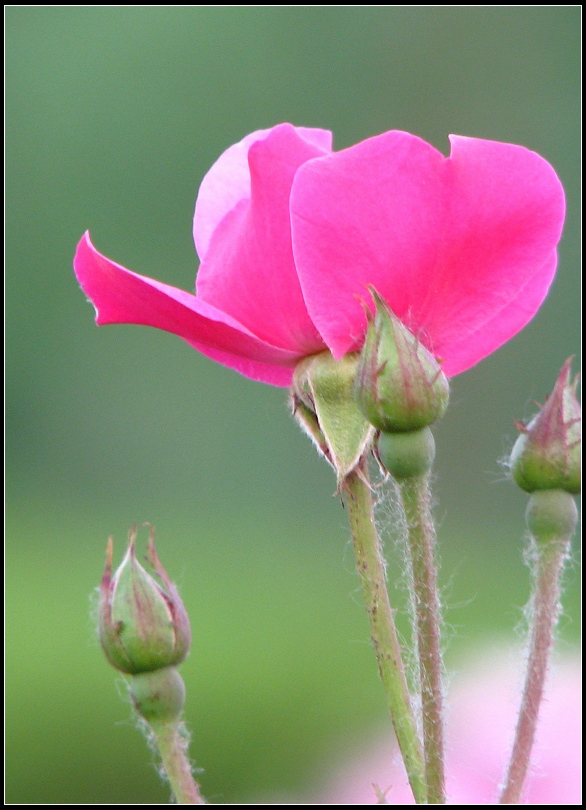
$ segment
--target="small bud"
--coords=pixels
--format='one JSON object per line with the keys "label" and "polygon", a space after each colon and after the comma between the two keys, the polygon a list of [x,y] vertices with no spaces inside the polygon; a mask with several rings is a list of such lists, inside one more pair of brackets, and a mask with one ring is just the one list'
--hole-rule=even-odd
{"label": "small bud", "polygon": [[433,423],[445,413],[449,397],[449,383],[438,362],[389,308],[374,288],[369,288],[376,307],[375,317],[367,310],[369,324],[356,375],[355,396],[360,410],[374,427],[385,432],[402,432],[418,430]]}
{"label": "small bud", "polygon": [[100,588],[99,615],[99,634],[101,645],[108,660],[114,667],[128,674],[151,672],[166,667],[177,665],[184,660],[189,650],[191,636],[188,616],[176,589],[159,560],[154,547],[154,529],[150,527],[147,555],[149,563],[161,581],[162,586],[146,571],[136,558],[135,545],[137,530],[136,525],[130,529],[128,549],[120,566],[112,578],[112,563],[113,541],[109,538],[105,571]]}
{"label": "small bud", "polygon": [[575,393],[576,382],[571,383],[571,357],[562,368],[553,391],[538,414],[525,426],[520,425],[521,433],[514,445],[510,459],[510,467],[513,478],[519,487],[528,492],[540,490],[559,489],[575,495],[580,491],[581,479],[581,409]]}

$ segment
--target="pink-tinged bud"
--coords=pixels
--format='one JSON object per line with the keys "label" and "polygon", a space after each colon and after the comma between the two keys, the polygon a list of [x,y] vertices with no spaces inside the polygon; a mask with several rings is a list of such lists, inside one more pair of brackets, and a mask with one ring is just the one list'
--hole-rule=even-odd
{"label": "pink-tinged bud", "polygon": [[355,395],[359,408],[371,424],[381,432],[407,432],[419,430],[433,423],[445,413],[449,397],[449,383],[438,362],[409,329],[395,315],[372,286],[370,290],[376,309],[375,317],[367,310],[369,325],[357,369],[355,384]]}
{"label": "pink-tinged bud", "polygon": [[581,408],[576,396],[576,381],[571,382],[571,358],[564,363],[551,396],[546,401],[541,410],[526,426],[518,425],[521,433],[514,445],[510,459],[510,467],[513,478],[519,487],[528,492],[557,489],[576,495],[580,490],[581,482]]}
{"label": "pink-tinged bud", "polygon": [[129,533],[129,542],[126,554],[116,573],[112,577],[112,563],[113,541],[109,539],[107,550],[106,566],[100,589],[98,629],[101,644],[108,661],[116,668],[128,674],[145,673],[180,664],[185,658],[189,650],[191,635],[188,616],[176,589],[159,560],[154,547],[154,529],[150,527],[147,555],[148,562],[162,583],[157,582],[136,559],[135,548],[137,528],[134,524]]}

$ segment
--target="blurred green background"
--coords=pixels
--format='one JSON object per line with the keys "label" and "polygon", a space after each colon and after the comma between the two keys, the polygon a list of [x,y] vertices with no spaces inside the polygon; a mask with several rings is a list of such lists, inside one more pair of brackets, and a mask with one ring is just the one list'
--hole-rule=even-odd
{"label": "blurred green background", "polygon": [[[118,560],[131,522],[149,520],[157,526],[159,555],[180,586],[195,632],[192,654],[182,669],[188,688],[187,714],[204,791],[213,803],[309,800],[325,769],[387,720],[353,565],[345,514],[333,494],[334,478],[286,413],[286,391],[255,383],[200,356],[175,336],[140,327],[98,328],[70,269],[76,243],[88,227],[98,249],[133,270],[191,290],[197,263],[190,230],[194,202],[201,177],[224,149],[251,131],[284,121],[333,129],[337,149],[394,127],[416,133],[447,153],[449,132],[523,144],[545,156],[557,170],[567,192],[568,213],[557,278],[543,309],[521,335],[453,383],[452,408],[437,429],[437,504],[451,667],[459,667],[468,647],[502,634],[512,645],[529,584],[521,553],[526,497],[509,483],[498,463],[514,440],[513,419],[526,419],[551,388],[562,362],[579,347],[579,289],[580,7],[213,7],[13,7],[6,8],[7,80],[7,528],[7,799],[9,803],[165,803],[168,796],[120,693],[119,677],[103,662],[93,628],[91,595],[101,576],[107,535],[114,533]],[[568,573],[560,650],[570,650],[578,639],[578,562]],[[390,582],[400,577],[391,548]]]}

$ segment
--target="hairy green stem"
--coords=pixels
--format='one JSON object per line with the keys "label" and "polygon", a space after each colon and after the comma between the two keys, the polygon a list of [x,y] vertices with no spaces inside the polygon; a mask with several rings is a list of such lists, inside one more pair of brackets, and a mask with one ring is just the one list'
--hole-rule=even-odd
{"label": "hairy green stem", "polygon": [[554,640],[554,632],[560,610],[561,573],[570,548],[570,537],[548,539],[546,543],[536,543],[537,555],[534,574],[535,582],[531,607],[532,619],[526,677],[512,753],[499,804],[518,804],[528,770],[540,706],[543,696],[549,656]]}
{"label": "hairy green stem", "polygon": [[202,804],[206,803],[199,790],[199,786],[193,777],[190,763],[186,755],[186,740],[181,731],[181,722],[155,723],[150,723],[161,757],[163,766],[174,795],[178,804]]}
{"label": "hairy green stem", "polygon": [[199,791],[199,787],[192,774],[191,765],[187,756],[188,736],[181,717],[185,701],[185,685],[176,667],[171,666],[132,676],[129,681],[129,692],[134,709],[151,730],[162,759],[162,765],[178,804],[206,804]]}
{"label": "hairy green stem", "polygon": [[385,568],[378,535],[376,529],[366,464],[364,459],[355,471],[346,476],[344,485],[355,552],[357,569],[370,622],[371,635],[379,670],[399,747],[401,751],[413,793],[417,804],[426,804],[427,798],[422,751],[412,707],[400,647],[386,585]]}
{"label": "hairy green stem", "polygon": [[431,514],[431,497],[427,475],[402,478],[397,481],[407,524],[407,542],[412,578],[413,590],[412,594],[420,680],[424,754],[428,804],[446,804],[444,768],[442,665],[441,659],[439,622],[440,612],[437,585],[437,571],[434,556],[436,537],[435,529]]}

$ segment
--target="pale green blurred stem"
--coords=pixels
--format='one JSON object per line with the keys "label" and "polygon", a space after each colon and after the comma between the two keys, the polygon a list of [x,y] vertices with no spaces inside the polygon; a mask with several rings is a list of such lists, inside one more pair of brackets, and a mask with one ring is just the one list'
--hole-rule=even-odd
{"label": "pale green blurred stem", "polygon": [[199,790],[199,786],[193,777],[190,764],[185,752],[186,744],[180,732],[181,724],[177,722],[159,723],[150,722],[150,725],[161,756],[163,766],[176,800],[177,804],[202,804],[206,803]]}
{"label": "pale green blurred stem", "polygon": [[380,674],[397,739],[406,768],[412,790],[417,804],[427,804],[427,794],[424,775],[423,757],[410,697],[399,643],[386,585],[385,568],[375,523],[366,463],[363,459],[358,468],[346,477],[344,485],[355,552],[357,569],[370,622],[371,635]]}
{"label": "pale green blurred stem", "polygon": [[532,603],[532,623],[526,676],[521,706],[515,734],[515,740],[504,786],[499,803],[504,804],[519,804],[530,761],[540,705],[542,701],[550,651],[553,646],[555,628],[560,610],[561,573],[570,548],[570,537],[559,537],[537,544],[537,559],[535,569],[535,582]]}
{"label": "pale green blurred stem", "polygon": [[401,479],[397,482],[406,518],[408,549],[411,567],[413,591],[412,595],[415,623],[421,695],[425,772],[427,787],[427,804],[446,804],[444,766],[442,667],[439,624],[440,610],[437,586],[437,570],[434,557],[436,540],[435,528],[431,514],[431,499],[428,474]]}

